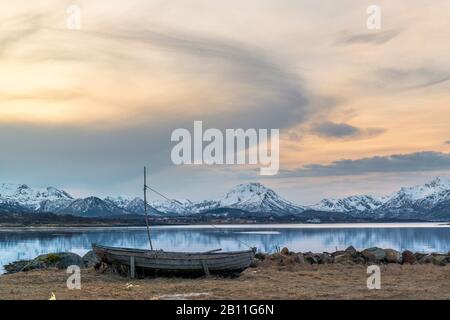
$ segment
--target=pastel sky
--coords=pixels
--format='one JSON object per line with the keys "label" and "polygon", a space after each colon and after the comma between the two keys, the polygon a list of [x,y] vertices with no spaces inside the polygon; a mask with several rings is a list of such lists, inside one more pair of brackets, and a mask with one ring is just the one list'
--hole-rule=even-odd
{"label": "pastel sky", "polygon": [[[450,1],[403,0],[391,1],[339,0],[245,0],[99,0],[79,1],[43,0],[0,1],[0,181],[41,186],[54,185],[77,195],[140,195],[143,164],[148,165],[150,185],[175,198],[205,199],[218,197],[238,183],[258,181],[278,191],[288,199],[308,204],[323,198],[365,193],[386,194],[402,186],[425,182],[438,175],[450,176]],[[194,120],[201,120],[208,128],[280,128],[281,171],[276,177],[261,177],[254,166],[174,166],[170,158],[171,132],[178,128],[192,128]],[[366,8],[374,3],[382,9],[381,30],[368,30]],[[81,30],[69,30],[66,24],[70,4],[81,7]]]}

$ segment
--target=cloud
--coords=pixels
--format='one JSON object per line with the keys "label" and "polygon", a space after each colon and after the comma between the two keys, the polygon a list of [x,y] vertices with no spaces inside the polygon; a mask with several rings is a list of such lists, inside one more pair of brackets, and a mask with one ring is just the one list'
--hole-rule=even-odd
{"label": "cloud", "polygon": [[394,68],[383,68],[376,71],[375,76],[380,80],[376,83],[382,87],[402,89],[411,89],[424,88],[440,84],[450,80],[450,71],[443,69],[439,69],[432,67],[421,67],[417,68],[406,69]]}
{"label": "cloud", "polygon": [[[223,90],[229,90],[226,86],[233,82],[234,92],[225,91],[226,95],[236,96],[229,108],[230,112],[223,112],[210,119],[210,123],[218,128],[225,127],[250,127],[273,128],[286,128],[304,122],[312,113],[334,106],[337,102],[334,98],[315,95],[308,91],[302,84],[302,79],[290,72],[288,66],[283,65],[282,61],[263,50],[241,42],[215,36],[211,37],[203,34],[188,33],[172,30],[157,31],[143,27],[136,30],[117,30],[110,32],[103,32],[85,31],[90,36],[112,40],[119,43],[127,42],[137,42],[149,46],[149,50],[165,52],[180,58],[175,68],[182,70],[184,59],[188,59],[191,69],[187,72],[192,72],[194,77],[218,77],[222,82]],[[204,70],[205,64],[209,68]]]}
{"label": "cloud", "polygon": [[320,136],[328,138],[336,138],[340,139],[345,138],[366,138],[381,134],[386,130],[379,128],[373,128],[363,129],[352,126],[348,124],[342,123],[324,122],[315,125],[312,129],[312,132]]}
{"label": "cloud", "polygon": [[444,153],[429,151],[406,154],[401,154],[385,156],[377,156],[352,160],[348,159],[338,160],[326,165],[318,164],[309,164],[297,169],[280,171],[280,174],[276,177],[310,177],[333,176],[347,176],[362,175],[370,173],[394,173],[427,171],[450,170],[450,153]]}
{"label": "cloud", "polygon": [[450,140],[446,141],[445,140],[444,144],[449,144],[450,146]]}
{"label": "cloud", "polygon": [[295,142],[298,142],[302,140],[302,136],[296,132],[294,131],[289,131],[288,133],[287,131],[287,136],[288,140]]}
{"label": "cloud", "polygon": [[45,14],[41,13],[27,13],[9,19],[3,20],[0,26],[0,57],[6,53],[12,48],[16,45],[24,41],[40,32],[44,22],[45,18]]}
{"label": "cloud", "polygon": [[341,44],[351,45],[356,44],[369,44],[380,45],[385,43],[391,40],[397,36],[400,32],[400,30],[385,30],[387,31],[382,31],[370,32],[355,34],[345,37],[338,42]]}
{"label": "cloud", "polygon": [[[308,120],[311,114],[333,106],[335,102],[332,98],[317,96],[304,87],[300,78],[289,71],[289,66],[260,48],[234,40],[192,32],[188,33],[173,29],[155,31],[146,27],[124,30],[108,27],[106,32],[84,29],[75,33],[62,33],[58,30],[46,29],[48,39],[73,36],[75,41],[58,47],[57,43],[48,50],[39,45],[38,51],[29,52],[36,63],[50,61],[54,64],[81,57],[77,66],[88,70],[87,76],[95,74],[96,83],[90,87],[79,86],[56,88],[51,87],[16,93],[2,92],[2,100],[24,103],[47,100],[69,106],[74,105],[83,120],[62,125],[55,123],[34,123],[25,127],[20,123],[4,123],[0,128],[0,148],[9,152],[0,158],[0,167],[5,169],[1,179],[31,183],[45,183],[63,186],[104,188],[139,176],[142,165],[149,162],[149,173],[160,172],[173,166],[170,157],[171,144],[170,135],[175,128],[192,128],[193,120],[203,120],[205,127],[223,128],[288,128]],[[205,95],[214,95],[222,105],[209,105],[205,96],[196,96],[194,101],[171,100],[169,107],[176,105],[176,114],[169,112],[152,100],[151,90],[144,91],[142,100],[138,100],[132,88],[122,87],[129,93],[119,97],[103,83],[98,54],[111,72],[116,71],[127,79],[143,74],[143,79],[153,80],[152,66],[159,62],[158,57],[164,56],[171,78],[193,79],[179,84],[188,89],[192,83],[200,79]],[[105,127],[101,125],[110,119],[92,117],[89,111],[99,104],[106,104],[108,108],[120,110],[119,124]],[[168,97],[177,92],[177,86],[171,86],[162,93]],[[203,111],[199,119],[197,110],[190,110],[188,102]],[[90,101],[89,105],[78,104],[77,99]],[[135,64],[139,64],[139,70],[134,71]],[[71,80],[79,74],[72,73]]]}

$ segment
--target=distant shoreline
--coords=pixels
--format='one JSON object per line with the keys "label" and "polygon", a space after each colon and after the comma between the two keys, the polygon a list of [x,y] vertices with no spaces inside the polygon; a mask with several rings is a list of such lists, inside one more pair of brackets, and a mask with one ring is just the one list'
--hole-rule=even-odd
{"label": "distant shoreline", "polygon": [[[331,228],[335,229],[342,228],[431,228],[450,228],[450,223],[445,222],[371,222],[369,223],[325,223],[321,224],[289,223],[272,223],[236,224],[216,224],[218,225],[204,224],[152,225],[151,228],[159,229],[174,228],[191,228],[195,229],[212,228],[253,229],[286,229],[295,228],[312,229]],[[0,232],[38,232],[61,231],[73,232],[82,231],[124,230],[145,230],[146,226],[139,225],[131,226],[102,226],[98,225],[84,226],[47,226],[43,225],[37,226],[19,226],[13,227],[0,225]]]}
{"label": "distant shoreline", "polygon": [[[371,224],[373,225],[399,223],[433,223],[450,224],[450,221],[431,221],[412,219],[340,219],[323,216],[319,219],[309,219],[305,217],[292,215],[279,217],[262,214],[253,214],[249,215],[224,217],[206,216],[197,216],[193,215],[185,216],[149,216],[149,223],[153,226],[173,226],[196,225],[243,225],[247,226],[256,225],[276,225],[280,224],[289,225],[296,225],[300,224],[317,226],[346,224],[344,225],[365,224]],[[16,229],[23,228],[86,228],[95,227],[99,228],[126,227],[146,227],[144,215],[132,215],[104,217],[84,217],[69,215],[58,215],[50,213],[44,214],[15,213],[11,214],[0,214],[0,228]]]}

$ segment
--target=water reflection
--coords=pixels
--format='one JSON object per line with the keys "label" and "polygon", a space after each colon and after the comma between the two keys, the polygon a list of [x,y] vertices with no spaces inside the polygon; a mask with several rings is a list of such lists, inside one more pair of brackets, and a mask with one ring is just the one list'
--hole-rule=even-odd
{"label": "water reflection", "polygon": [[[450,228],[427,227],[389,228],[345,228],[322,227],[313,228],[264,226],[253,228],[223,228],[219,229],[211,228],[184,227],[176,228],[156,228],[152,230],[154,245],[158,248],[177,251],[204,251],[221,248],[225,251],[248,249],[244,243],[257,247],[260,252],[272,252],[278,247],[287,247],[295,251],[333,251],[337,248],[342,249],[352,245],[359,249],[375,246],[400,250],[407,250],[429,252],[450,252]],[[145,229],[132,230],[122,229],[109,230],[54,231],[24,232],[0,232],[0,274],[3,265],[15,260],[32,258],[43,253],[69,251],[82,255],[90,249],[92,243],[123,247],[148,248],[147,235]]]}

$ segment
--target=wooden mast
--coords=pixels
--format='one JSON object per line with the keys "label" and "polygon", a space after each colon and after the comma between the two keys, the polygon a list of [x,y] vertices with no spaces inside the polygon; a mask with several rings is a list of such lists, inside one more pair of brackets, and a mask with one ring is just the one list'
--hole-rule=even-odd
{"label": "wooden mast", "polygon": [[146,168],[144,165],[144,207],[145,217],[147,230],[148,240],[149,238],[150,249],[153,250],[152,240],[151,239],[149,223],[148,219],[147,206],[147,198],[146,193],[147,189],[146,178]]}

